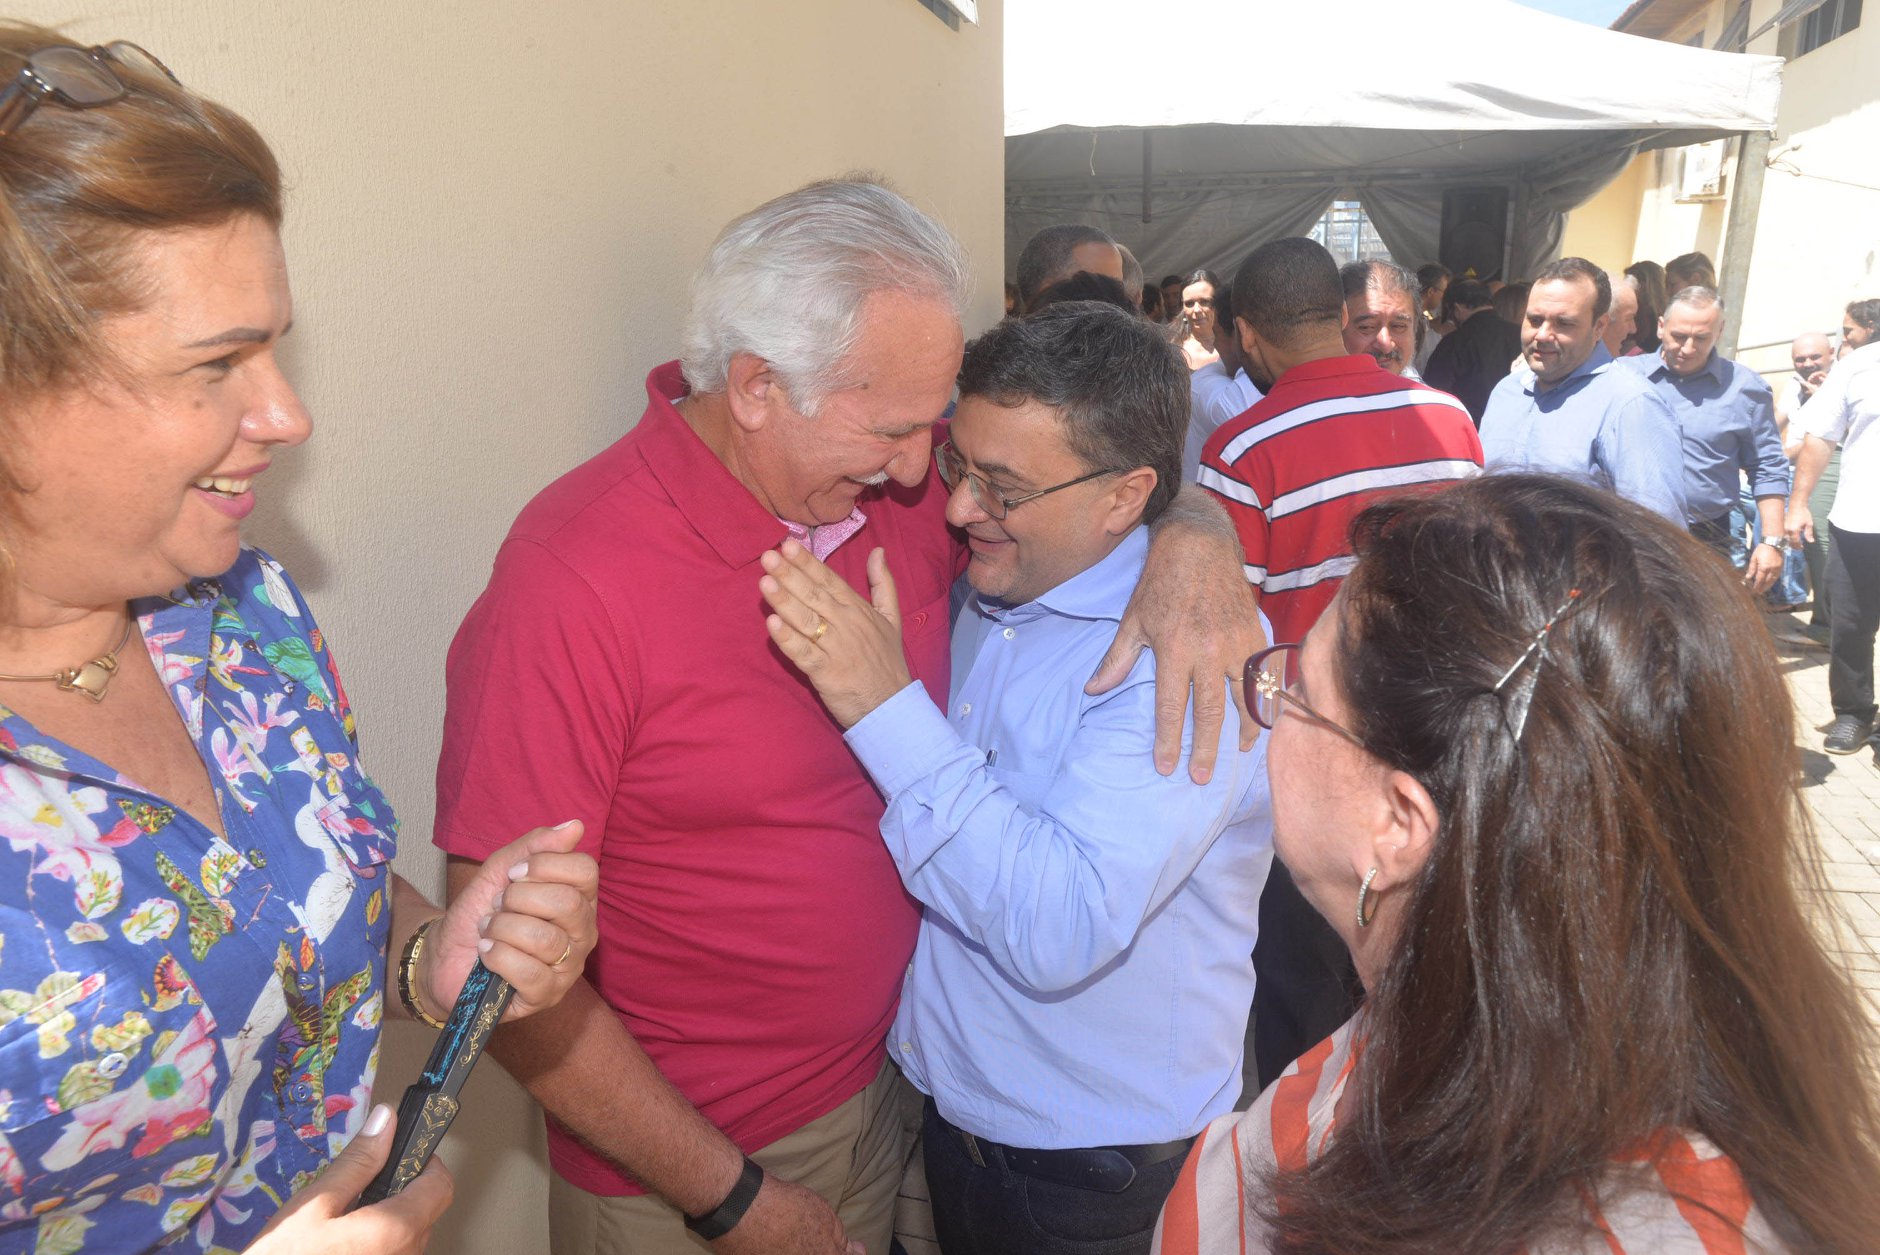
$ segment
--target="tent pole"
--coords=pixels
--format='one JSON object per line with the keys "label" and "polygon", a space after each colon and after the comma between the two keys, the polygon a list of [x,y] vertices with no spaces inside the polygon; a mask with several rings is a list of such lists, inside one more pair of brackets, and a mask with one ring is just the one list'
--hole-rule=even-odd
{"label": "tent pole", "polygon": [[1505,283],[1513,283],[1528,276],[1515,274],[1515,260],[1524,254],[1527,234],[1526,226],[1530,187],[1528,179],[1523,174],[1516,177],[1510,208],[1510,225],[1507,235],[1503,279]]}
{"label": "tent pole", "polygon": [[1727,312],[1717,352],[1724,357],[1734,357],[1743,323],[1744,305],[1771,136],[1766,131],[1744,132],[1740,141],[1720,264],[1720,296]]}
{"label": "tent pole", "polygon": [[1152,132],[1145,127],[1142,131],[1142,200],[1141,221],[1144,225],[1151,223],[1152,148]]}

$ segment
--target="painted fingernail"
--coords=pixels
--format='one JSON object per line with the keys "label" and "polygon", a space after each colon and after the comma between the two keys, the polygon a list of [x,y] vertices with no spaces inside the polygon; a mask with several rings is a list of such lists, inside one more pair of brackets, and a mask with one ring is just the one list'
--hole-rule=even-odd
{"label": "painted fingernail", "polygon": [[528,873],[528,864],[526,861],[512,866],[508,871],[507,875],[511,881],[524,879]]}
{"label": "painted fingernail", "polygon": [[498,894],[491,904],[491,913],[501,912],[503,905],[503,894]]}
{"label": "painted fingernail", "polygon": [[479,934],[486,932],[493,918],[493,915],[486,915],[479,920],[478,929]]}
{"label": "painted fingernail", "polygon": [[392,1110],[388,1105],[380,1104],[373,1108],[362,1130],[363,1135],[367,1137],[375,1137],[383,1132],[392,1119]]}
{"label": "painted fingernail", "polygon": [[488,938],[483,938],[478,941],[477,949],[482,953],[487,953],[493,948],[494,942]]}

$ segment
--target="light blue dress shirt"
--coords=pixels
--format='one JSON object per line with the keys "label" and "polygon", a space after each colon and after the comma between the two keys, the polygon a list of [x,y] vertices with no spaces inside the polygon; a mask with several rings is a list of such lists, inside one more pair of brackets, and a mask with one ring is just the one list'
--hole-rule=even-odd
{"label": "light blue dress shirt", "polygon": [[1272,845],[1263,735],[1251,751],[1240,752],[1232,702],[1213,779],[1198,787],[1186,775],[1193,723],[1184,734],[1184,765],[1167,778],[1154,770],[1153,659],[1146,651],[1122,686],[1096,698],[1082,692],[1116,630],[1147,553],[1147,533],[1139,526],[1109,556],[1032,602],[1010,607],[969,598],[955,628],[954,692],[949,719],[912,683],[848,731],[848,741],[889,801],[882,832],[908,888],[926,908],[889,1048],[911,1081],[957,1126],[1006,1145],[1044,1149],[1151,1143],[1189,1136],[1232,1107],[1240,1092],[1243,1044],[1254,987],[1251,956]]}
{"label": "light blue dress shirt", "polygon": [[1183,480],[1194,483],[1206,441],[1220,427],[1250,408],[1262,398],[1262,393],[1250,380],[1243,368],[1230,377],[1216,360],[1205,365],[1191,374],[1191,417],[1185,441],[1183,460]]}
{"label": "light blue dress shirt", "polygon": [[1677,420],[1669,406],[1638,373],[1620,366],[1603,344],[1595,346],[1592,356],[1552,389],[1537,389],[1535,373],[1522,364],[1498,384],[1490,395],[1479,430],[1488,471],[1529,470],[1565,475],[1589,481],[1643,505],[1683,525],[1686,521],[1683,462]]}
{"label": "light blue dress shirt", "polygon": [[1679,422],[1683,455],[1685,496],[1689,522],[1716,520],[1738,506],[1742,476],[1748,475],[1752,497],[1788,496],[1791,473],[1774,420],[1772,391],[1758,373],[1713,351],[1704,366],[1688,377],[1673,373],[1659,352],[1623,360],[1622,366],[1638,373],[1670,407]]}

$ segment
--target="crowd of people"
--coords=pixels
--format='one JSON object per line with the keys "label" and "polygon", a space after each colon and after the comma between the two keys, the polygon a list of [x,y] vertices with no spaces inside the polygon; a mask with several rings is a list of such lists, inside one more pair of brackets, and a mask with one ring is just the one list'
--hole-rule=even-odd
{"label": "crowd of people", "polygon": [[[1836,362],[1871,344],[1880,328],[1880,299],[1858,299],[1844,306],[1839,332],[1805,331],[1791,345],[1793,372],[1773,388],[1759,373],[1716,352],[1727,316],[1713,263],[1699,251],[1660,264],[1642,259],[1615,276],[1582,259],[1562,258],[1526,282],[1456,275],[1438,262],[1410,270],[1380,259],[1343,266],[1345,350],[1368,354],[1389,373],[1430,385],[1462,402],[1480,432],[1489,462],[1585,476],[1682,524],[1730,560],[1772,613],[1809,609],[1808,633],[1830,647],[1834,722],[1822,737],[1826,752],[1847,756],[1872,745],[1875,726],[1873,643],[1880,620],[1871,538],[1880,532],[1872,454],[1857,454],[1854,488],[1835,512],[1843,445],[1860,446],[1863,359],[1843,372],[1855,395],[1836,389],[1812,413],[1821,443],[1811,446],[1802,413]],[[1193,398],[1185,476],[1198,479],[1201,449],[1210,434],[1251,407],[1260,395],[1230,338],[1218,335],[1232,292],[1206,269],[1166,277],[1160,291],[1180,290],[1179,314],[1140,281],[1140,266],[1113,240],[1139,279],[1130,302],[1181,346],[1191,368]],[[1088,262],[1108,237],[1092,227],[1069,226],[1041,231],[1030,249],[1063,265],[1057,240],[1073,240]],[[1839,618],[1832,613],[1835,586],[1846,585]],[[1057,278],[1060,285],[1090,282],[1089,273]],[[1204,297],[1210,307],[1199,320],[1189,311]]]}
{"label": "crowd of people", "polygon": [[[0,1215],[0,1248],[66,1254],[186,1249],[308,1255],[421,1251],[452,1190],[440,1161],[386,1202],[353,1206],[391,1147],[392,1112],[373,1100],[383,1017],[438,1023],[479,959],[517,990],[490,1050],[546,1111],[552,1178],[543,1245],[556,1254],[884,1255],[926,1237],[948,1255],[1286,1251],[1854,1251],[1880,1229],[1880,1129],[1865,1003],[1825,949],[1803,894],[1820,881],[1797,792],[1793,709],[1755,605],[1841,456],[1823,556],[1838,712],[1871,728],[1880,357],[1802,337],[1783,399],[1794,481],[1767,387],[1713,350],[1725,312],[1709,275],[1677,269],[1670,295],[1564,258],[1520,290],[1372,261],[1344,267],[1303,237],[1148,287],[1137,259],[1093,227],[1052,227],[1020,254],[1007,320],[966,342],[967,259],[945,227],[878,181],[814,182],[727,223],[700,266],[674,360],[651,371],[639,423],[527,504],[449,650],[434,843],[450,857],[445,908],[393,874],[394,812],[359,764],[361,734],[313,611],[281,566],[239,537],[262,473],[310,431],[275,353],[292,320],[279,170],[263,138],[131,44],[78,48],[52,30],[0,27],[0,469]],[[1764,538],[1735,568],[1728,515],[1747,493]],[[1872,304],[1850,307],[1843,340],[1874,333]]]}

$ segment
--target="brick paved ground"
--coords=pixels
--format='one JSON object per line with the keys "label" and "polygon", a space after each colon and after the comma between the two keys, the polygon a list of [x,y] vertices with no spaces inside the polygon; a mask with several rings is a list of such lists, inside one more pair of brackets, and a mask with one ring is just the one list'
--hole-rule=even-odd
{"label": "brick paved ground", "polygon": [[1822,732],[1832,718],[1827,691],[1826,648],[1802,634],[1805,614],[1770,617],[1777,645],[1798,709],[1798,742],[1802,755],[1803,794],[1812,814],[1834,908],[1843,923],[1833,940],[1869,997],[1876,1021],[1880,1023],[1880,760],[1872,746],[1853,756],[1830,756],[1821,751]]}

